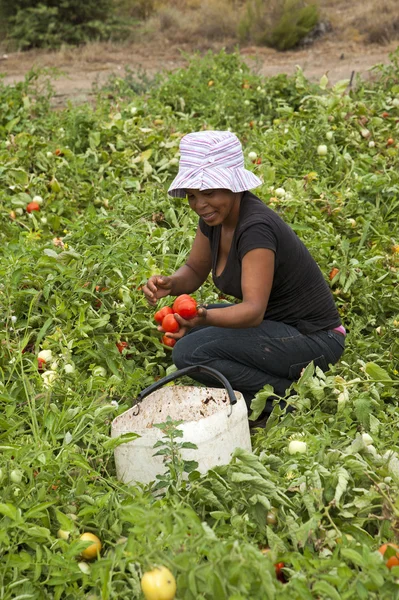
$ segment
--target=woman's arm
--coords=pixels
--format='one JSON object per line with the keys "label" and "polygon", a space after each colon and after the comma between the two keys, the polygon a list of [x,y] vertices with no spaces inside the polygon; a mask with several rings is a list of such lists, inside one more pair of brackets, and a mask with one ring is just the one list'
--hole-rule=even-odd
{"label": "woman's arm", "polygon": [[212,264],[210,245],[208,238],[204,235],[198,227],[191,251],[185,264],[181,267],[170,277],[159,275],[155,275],[151,277],[143,288],[143,292],[147,300],[151,305],[155,305],[157,300],[168,295],[172,295],[177,296],[184,293],[191,293],[199,288],[204,282],[210,273]]}
{"label": "woman's arm", "polygon": [[273,251],[268,249],[258,248],[250,251],[245,255],[242,261],[242,267],[241,284],[243,296],[242,303],[221,309],[213,309],[207,312],[206,321],[206,325],[213,325],[221,327],[238,328],[255,327],[261,323],[265,314],[273,282],[274,272],[275,255]]}
{"label": "woman's arm", "polygon": [[229,328],[242,328],[255,327],[261,323],[265,314],[273,282],[275,258],[274,251],[267,249],[260,248],[249,251],[242,260],[242,267],[241,284],[243,295],[243,303],[223,308],[215,308],[208,311],[204,308],[200,308],[196,317],[187,321],[176,315],[175,316],[181,326],[179,333],[166,335],[175,339],[183,337],[189,328],[206,325]]}

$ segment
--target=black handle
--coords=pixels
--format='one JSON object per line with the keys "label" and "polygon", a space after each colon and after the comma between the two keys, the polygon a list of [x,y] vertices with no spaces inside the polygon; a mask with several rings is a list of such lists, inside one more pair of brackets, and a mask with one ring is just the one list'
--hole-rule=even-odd
{"label": "black handle", "polygon": [[139,402],[147,396],[169,382],[184,375],[189,375],[192,373],[205,373],[212,376],[223,384],[228,394],[230,400],[230,404],[233,405],[237,402],[237,400],[231,385],[224,375],[215,369],[204,365],[198,365],[194,366],[190,366],[174,372],[172,374],[168,375],[152,384],[139,393],[136,400]]}

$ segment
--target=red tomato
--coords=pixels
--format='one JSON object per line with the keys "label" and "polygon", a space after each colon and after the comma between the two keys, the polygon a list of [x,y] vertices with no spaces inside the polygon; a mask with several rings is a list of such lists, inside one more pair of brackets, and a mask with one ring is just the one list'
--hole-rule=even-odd
{"label": "red tomato", "polygon": [[163,344],[169,347],[173,347],[176,343],[176,340],[172,338],[166,336],[162,336],[161,340]]}
{"label": "red tomato", "polygon": [[155,321],[161,324],[165,316],[169,314],[173,314],[173,311],[171,307],[167,306],[165,307],[164,307],[155,313],[154,317]]}
{"label": "red tomato", "polygon": [[123,350],[129,347],[128,343],[125,341],[120,341],[116,343],[117,348],[120,354],[121,353],[122,355]]}
{"label": "red tomato", "polygon": [[284,574],[282,570],[285,567],[284,562],[279,562],[274,565],[277,579],[282,582],[285,583],[285,578]]}
{"label": "red tomato", "polygon": [[188,300],[194,303],[195,303],[195,301],[190,295],[186,294],[181,294],[183,295],[178,296],[175,300],[172,307],[174,313],[178,313],[178,309],[177,311],[179,305],[182,301],[186,301]]}
{"label": "red tomato", "polygon": [[[391,543],[386,543],[381,546],[378,550],[386,560],[385,565],[390,569],[395,566],[399,566],[399,549],[398,545]],[[388,548],[391,548],[391,556],[385,557]]]}
{"label": "red tomato", "polygon": [[388,138],[387,142],[387,146],[393,145],[394,143],[394,139],[392,138]]}
{"label": "red tomato", "polygon": [[46,361],[42,358],[38,358],[38,370],[42,371],[45,367]]}
{"label": "red tomato", "polygon": [[40,205],[36,202],[31,202],[27,205],[26,209],[28,213],[30,213],[34,211],[40,211]]}
{"label": "red tomato", "polygon": [[175,318],[173,314],[167,314],[164,318],[162,322],[162,327],[165,332],[175,333],[179,331],[180,327],[179,324]]}
{"label": "red tomato", "polygon": [[178,305],[178,309],[176,312],[183,318],[188,320],[196,316],[197,314],[197,310],[196,303],[190,300],[182,300]]}
{"label": "red tomato", "polygon": [[190,319],[197,315],[197,308],[195,299],[188,295],[182,295],[177,297],[173,305],[173,311],[178,314],[185,319]]}
{"label": "red tomato", "polygon": [[331,280],[339,273],[339,269],[336,267],[335,267],[330,271],[329,275],[329,279]]}

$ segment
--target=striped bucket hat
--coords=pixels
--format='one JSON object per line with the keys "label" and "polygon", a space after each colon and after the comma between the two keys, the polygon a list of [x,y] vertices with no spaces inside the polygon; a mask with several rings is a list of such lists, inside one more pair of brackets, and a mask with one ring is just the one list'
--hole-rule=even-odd
{"label": "striped bucket hat", "polygon": [[226,131],[201,131],[188,134],[181,139],[180,146],[180,154],[179,171],[169,188],[168,192],[170,196],[184,198],[186,194],[186,189],[204,190],[209,189],[228,189],[234,192],[240,192],[255,188],[262,184],[261,180],[250,171],[244,168],[244,158],[240,141],[233,133]]}

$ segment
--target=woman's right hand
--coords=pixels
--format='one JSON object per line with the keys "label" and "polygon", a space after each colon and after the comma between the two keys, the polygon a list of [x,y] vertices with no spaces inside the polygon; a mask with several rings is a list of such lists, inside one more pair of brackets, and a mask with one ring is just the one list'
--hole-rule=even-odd
{"label": "woman's right hand", "polygon": [[147,301],[150,305],[155,306],[158,300],[171,294],[172,290],[172,278],[170,277],[158,275],[152,275],[142,289]]}

